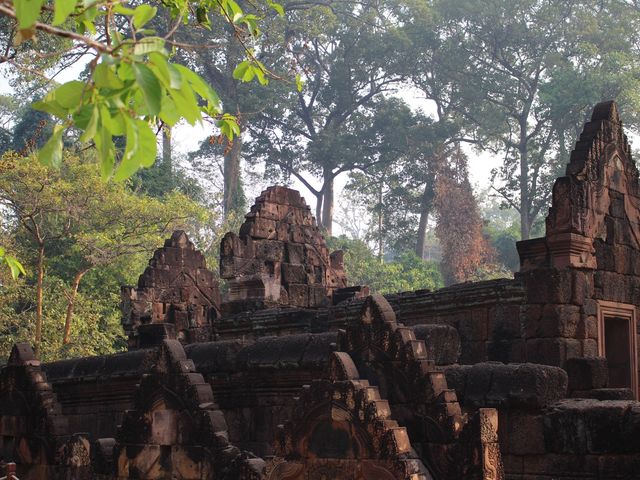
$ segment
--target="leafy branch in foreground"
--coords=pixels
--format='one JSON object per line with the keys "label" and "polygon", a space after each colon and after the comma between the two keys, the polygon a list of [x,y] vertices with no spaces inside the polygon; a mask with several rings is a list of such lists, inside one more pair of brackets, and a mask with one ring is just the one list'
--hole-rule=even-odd
{"label": "leafy branch in foreground", "polygon": [[[54,0],[52,6],[45,0],[0,0],[0,15],[15,19],[18,27],[14,44],[33,39],[37,30],[68,39],[83,46],[93,57],[89,64],[89,78],[85,81],[76,80],[61,84],[33,106],[52,115],[61,122],[54,127],[52,136],[40,151],[39,159],[44,165],[58,166],[62,160],[63,137],[66,129],[73,128],[81,131],[80,140],[95,146],[103,177],[124,180],[141,168],[151,166],[157,157],[156,132],[163,123],[170,127],[182,119],[193,125],[202,121],[204,115],[214,119],[223,134],[230,140],[241,133],[235,117],[225,112],[218,95],[195,71],[171,61],[172,36],[180,26],[192,24],[207,28],[210,14],[219,15],[240,35],[256,36],[260,34],[257,15],[244,12],[234,0],[204,0],[196,7],[187,0],[169,0],[162,3],[172,21],[168,31],[163,37],[147,25],[158,13],[158,8],[145,3],[133,7],[123,2],[108,0],[100,1]],[[269,72],[253,55],[250,49],[246,48],[247,61],[241,62],[239,79],[247,81],[257,78],[262,84],[267,82]],[[282,6],[269,0],[265,0],[268,7],[283,15]],[[117,137],[125,138],[125,148],[121,153],[114,142]],[[50,22],[41,22],[51,11],[54,15]]]}

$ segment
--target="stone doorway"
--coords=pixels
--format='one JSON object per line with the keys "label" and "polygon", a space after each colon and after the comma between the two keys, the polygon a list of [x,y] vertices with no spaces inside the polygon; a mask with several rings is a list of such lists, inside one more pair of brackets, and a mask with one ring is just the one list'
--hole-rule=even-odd
{"label": "stone doorway", "polygon": [[616,388],[629,388],[633,392],[634,398],[638,399],[638,379],[636,329],[636,308],[632,305],[599,301],[598,322],[599,338],[598,343],[599,355],[607,359],[609,374],[609,387]]}

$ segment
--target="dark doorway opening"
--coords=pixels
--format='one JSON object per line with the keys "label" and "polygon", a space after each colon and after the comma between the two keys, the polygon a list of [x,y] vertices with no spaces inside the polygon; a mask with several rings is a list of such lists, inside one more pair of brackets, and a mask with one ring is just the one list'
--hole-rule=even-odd
{"label": "dark doorway opening", "polygon": [[627,318],[613,317],[604,317],[604,333],[605,355],[607,359],[609,374],[609,386],[613,388],[632,388],[631,353],[630,349],[629,326],[629,322]]}

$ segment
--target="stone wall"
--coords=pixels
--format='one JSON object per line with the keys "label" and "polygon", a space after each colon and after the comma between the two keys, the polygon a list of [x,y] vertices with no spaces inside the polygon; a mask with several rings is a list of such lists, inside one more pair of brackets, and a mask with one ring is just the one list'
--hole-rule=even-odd
{"label": "stone wall", "polygon": [[[412,326],[430,324],[451,326],[458,331],[461,345],[460,363],[470,364],[490,360],[518,362],[524,360],[524,342],[521,337],[520,316],[526,293],[521,283],[515,280],[502,279],[491,281],[456,285],[433,292],[427,290],[385,295],[387,299],[404,323]],[[272,335],[287,335],[304,332],[320,332],[344,328],[358,318],[364,299],[351,299],[330,307],[319,309],[271,309],[224,316],[216,321],[214,329],[216,338],[228,339],[237,338],[255,338]]]}

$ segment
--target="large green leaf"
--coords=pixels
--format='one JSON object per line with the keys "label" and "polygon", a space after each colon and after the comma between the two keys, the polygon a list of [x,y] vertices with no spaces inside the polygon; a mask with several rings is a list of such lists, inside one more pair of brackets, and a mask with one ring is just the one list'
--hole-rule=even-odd
{"label": "large green leaf", "polygon": [[145,37],[135,44],[134,49],[134,55],[143,55],[148,54],[154,52],[158,52],[165,53],[165,40],[159,37],[154,36],[150,37]]}
{"label": "large green leaf", "polygon": [[54,18],[52,24],[55,25],[59,25],[65,22],[69,15],[74,12],[78,0],[54,0],[54,10],[55,8]]}
{"label": "large green leaf", "polygon": [[149,123],[141,120],[136,120],[138,131],[138,150],[137,154],[140,166],[144,167],[148,167],[152,166],[156,159],[157,151],[157,139],[155,133],[149,125]]}
{"label": "large green leaf", "polygon": [[221,110],[221,106],[219,97],[217,94],[206,81],[196,73],[189,69],[181,65],[173,65],[180,73],[184,79],[190,83],[195,91],[197,93],[204,99],[208,101],[214,108]]}
{"label": "large green leaf", "polygon": [[136,63],[133,67],[138,84],[142,90],[148,110],[149,115],[157,115],[161,109],[161,105],[162,89],[160,83],[151,69],[142,64]]}
{"label": "large green leaf", "polygon": [[13,2],[20,30],[26,30],[31,28],[39,18],[41,8],[45,0],[15,0]]}
{"label": "large green leaf", "polygon": [[158,8],[143,4],[135,8],[133,15],[133,24],[136,29],[140,29],[141,28],[156,15],[157,9]]}
{"label": "large green leaf", "polygon": [[80,81],[75,80],[66,83],[57,88],[54,92],[54,99],[63,107],[71,110],[76,108],[82,103],[82,99],[86,84]]}
{"label": "large green leaf", "polygon": [[56,167],[57,168],[61,165],[62,159],[63,143],[62,139],[64,131],[64,127],[58,124],[54,126],[52,135],[40,151],[38,156],[39,160],[43,165]]}
{"label": "large green leaf", "polygon": [[[107,127],[103,125],[102,127],[98,129],[97,134],[94,139],[97,153],[101,168],[101,175],[105,179],[112,175],[115,161],[114,147],[111,133]],[[105,118],[103,113],[102,119]]]}
{"label": "large green leaf", "polygon": [[119,181],[125,180],[138,170],[139,166],[139,163],[136,155],[139,147],[138,140],[138,128],[136,123],[131,118],[126,118],[126,144],[125,151],[117,168],[114,174],[114,180]]}
{"label": "large green leaf", "polygon": [[97,65],[93,73],[93,79],[97,88],[119,89],[123,87],[124,85],[121,79],[117,75],[115,71],[112,66],[104,62]]}
{"label": "large green leaf", "polygon": [[26,271],[19,261],[13,257],[9,256],[5,256],[4,259],[5,262],[8,266],[10,270],[13,279],[17,279],[20,274],[26,275]]}

